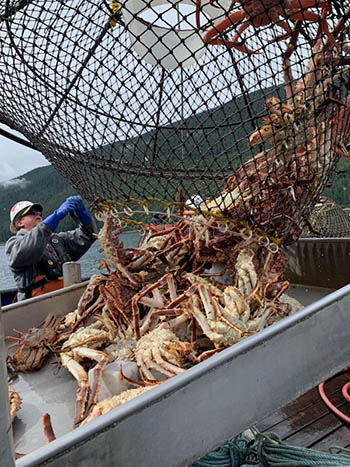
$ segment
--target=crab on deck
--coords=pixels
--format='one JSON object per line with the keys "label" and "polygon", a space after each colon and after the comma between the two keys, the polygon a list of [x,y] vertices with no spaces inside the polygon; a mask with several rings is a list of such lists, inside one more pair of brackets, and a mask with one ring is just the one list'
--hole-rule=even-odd
{"label": "crab on deck", "polygon": [[191,296],[187,303],[187,310],[193,316],[205,335],[210,339],[216,348],[223,348],[228,347],[257,332],[265,327],[295,311],[303,307],[295,300],[287,300],[283,294],[279,300],[269,301],[265,299],[264,305],[252,311],[249,299],[243,295],[237,287],[233,286],[228,286],[222,291],[216,287],[210,284],[197,283],[195,291]]}
{"label": "crab on deck", "polygon": [[[106,353],[97,349],[113,341],[114,334],[103,329],[98,329],[92,325],[82,328],[71,334],[58,351],[62,365],[67,369],[78,382],[78,386],[75,408],[75,415],[73,427],[76,427],[85,415],[87,404],[87,410],[95,404],[100,387],[103,370],[108,362],[108,357]],[[89,387],[88,374],[82,363],[84,361],[97,362],[92,370],[92,383]]]}
{"label": "crab on deck", "polygon": [[[127,390],[118,395],[112,397],[107,399],[102,400],[95,405],[87,416],[81,421],[80,426],[82,426],[88,423],[96,418],[125,403],[142,394],[151,389],[151,385],[147,387],[141,387]],[[47,413],[42,416],[42,423],[44,435],[47,443],[48,443],[56,439],[53,429],[50,415]]]}
{"label": "crab on deck", "polygon": [[53,314],[49,314],[45,320],[40,326],[31,328],[26,332],[24,333],[15,329],[14,330],[18,335],[20,337],[8,336],[5,337],[5,341],[15,341],[15,343],[9,346],[8,349],[18,347],[14,354],[8,358],[12,367],[17,371],[32,371],[40,369],[49,353],[50,353],[49,346],[53,344],[56,339],[61,320],[61,318],[56,318]]}
{"label": "crab on deck", "polygon": [[159,382],[159,378],[154,377],[153,370],[167,378],[170,378],[185,371],[184,367],[187,362],[196,362],[196,356],[190,343],[182,341],[176,336],[166,324],[161,325],[144,335],[137,343],[135,351],[136,361],[139,367],[141,377],[146,384],[153,384]]}
{"label": "crab on deck", "polygon": [[12,423],[17,413],[21,407],[22,400],[18,393],[15,391],[13,387],[9,386],[8,387],[9,398],[10,406],[10,419]]}

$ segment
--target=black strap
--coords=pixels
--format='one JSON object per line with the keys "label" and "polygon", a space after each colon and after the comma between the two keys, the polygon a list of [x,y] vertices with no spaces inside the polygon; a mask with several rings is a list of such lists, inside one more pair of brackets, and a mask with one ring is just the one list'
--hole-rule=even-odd
{"label": "black strap", "polygon": [[45,277],[43,277],[43,278],[36,282],[34,282],[28,286],[27,286],[23,288],[18,288],[19,292],[24,293],[25,293],[26,297],[26,298],[30,298],[33,290],[42,286],[49,282],[49,280]]}

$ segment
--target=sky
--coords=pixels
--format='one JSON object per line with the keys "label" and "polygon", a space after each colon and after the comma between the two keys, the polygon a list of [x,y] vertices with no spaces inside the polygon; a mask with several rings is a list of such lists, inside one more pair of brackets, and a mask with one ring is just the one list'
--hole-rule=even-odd
{"label": "sky", "polygon": [[[8,183],[6,182],[15,183],[26,173],[38,167],[41,167],[49,164],[48,160],[39,152],[31,149],[25,146],[15,142],[1,135],[0,136],[0,183],[3,185]],[[24,139],[23,135],[10,129],[5,125],[0,125],[1,128]]]}

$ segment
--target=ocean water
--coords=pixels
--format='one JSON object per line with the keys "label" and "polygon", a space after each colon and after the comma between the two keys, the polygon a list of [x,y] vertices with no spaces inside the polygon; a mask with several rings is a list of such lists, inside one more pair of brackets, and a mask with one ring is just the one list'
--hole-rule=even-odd
{"label": "ocean water", "polygon": [[[98,265],[104,258],[104,253],[99,252],[100,245],[98,239],[79,261],[82,271],[82,277],[85,278],[89,277],[93,274],[99,272]],[[12,274],[8,266],[5,251],[5,246],[0,244],[0,290],[16,287]],[[136,246],[140,235],[136,232],[125,232],[120,237],[126,248]],[[102,271],[106,273],[106,270]]]}

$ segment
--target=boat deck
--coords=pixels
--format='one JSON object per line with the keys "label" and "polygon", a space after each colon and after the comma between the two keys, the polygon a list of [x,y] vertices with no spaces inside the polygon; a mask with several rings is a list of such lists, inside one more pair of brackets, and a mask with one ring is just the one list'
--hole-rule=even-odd
{"label": "boat deck", "polygon": [[[350,426],[344,422],[333,413],[329,409],[323,401],[316,387],[263,419],[256,425],[259,431],[267,433],[274,433],[283,441],[288,444],[328,452],[330,447],[335,446],[346,448],[350,448]],[[346,371],[335,376],[326,382],[325,389],[327,396],[333,404],[347,416],[350,416],[350,405],[343,397],[341,391],[344,384],[350,381],[350,372]]]}

